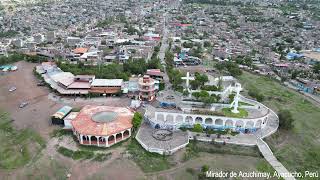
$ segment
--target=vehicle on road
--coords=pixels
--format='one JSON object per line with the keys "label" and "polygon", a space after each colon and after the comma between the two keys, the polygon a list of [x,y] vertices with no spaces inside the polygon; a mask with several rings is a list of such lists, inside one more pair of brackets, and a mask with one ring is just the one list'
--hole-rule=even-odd
{"label": "vehicle on road", "polygon": [[45,82],[41,81],[42,82],[38,82],[37,85],[38,86],[45,86]]}
{"label": "vehicle on road", "polygon": [[9,90],[9,92],[12,92],[16,90],[17,88],[13,86],[13,88],[12,86]]}
{"label": "vehicle on road", "polygon": [[29,104],[28,102],[22,102],[19,106],[19,108],[23,108]]}

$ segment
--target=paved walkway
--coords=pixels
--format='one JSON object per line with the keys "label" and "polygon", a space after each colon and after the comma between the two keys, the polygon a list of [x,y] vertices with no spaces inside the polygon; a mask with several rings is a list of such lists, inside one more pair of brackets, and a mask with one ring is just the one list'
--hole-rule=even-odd
{"label": "paved walkway", "polygon": [[279,174],[286,180],[295,180],[295,178],[293,177],[288,177],[290,176],[290,172],[278,161],[269,147],[266,142],[265,143],[262,139],[258,138],[257,143],[257,145],[260,151],[264,157],[269,163],[278,173]]}
{"label": "paved walkway", "polygon": [[[282,177],[286,180],[293,180],[296,178],[292,177],[288,177],[290,176],[290,172],[278,161],[269,147],[267,143],[263,141],[263,138],[267,137],[276,132],[279,126],[279,119],[276,113],[272,110],[261,103],[257,102],[256,103],[260,106],[268,109],[269,111],[268,119],[266,127],[257,131],[254,135],[256,136],[256,140],[255,142],[263,156],[269,163],[280,175],[284,175],[286,177]],[[252,101],[248,99],[242,96],[242,100],[245,100]],[[242,142],[242,139],[237,138],[239,139],[235,140],[238,142]],[[245,139],[244,137],[243,140]]]}

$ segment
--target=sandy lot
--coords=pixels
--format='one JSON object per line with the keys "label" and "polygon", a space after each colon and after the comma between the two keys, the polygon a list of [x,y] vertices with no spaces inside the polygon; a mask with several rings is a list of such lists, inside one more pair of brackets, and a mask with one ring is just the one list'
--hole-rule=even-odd
{"label": "sandy lot", "polygon": [[[35,66],[35,64],[28,63],[24,62],[19,62],[15,64],[20,68],[15,72],[10,72],[3,76],[0,76],[0,108],[4,109],[10,113],[12,118],[14,121],[14,125],[18,128],[31,128],[39,132],[42,136],[47,138],[53,127],[49,126],[50,115],[52,114],[62,106],[48,99],[48,94],[49,90],[45,87],[37,87],[37,80],[32,71]],[[29,102],[29,105],[24,108],[20,109],[19,104],[24,101]],[[13,92],[8,91],[11,86],[15,86],[17,90]]]}

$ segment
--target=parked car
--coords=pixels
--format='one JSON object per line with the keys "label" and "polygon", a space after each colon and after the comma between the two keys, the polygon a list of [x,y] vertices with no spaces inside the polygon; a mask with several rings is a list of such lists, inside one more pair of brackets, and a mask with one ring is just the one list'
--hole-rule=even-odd
{"label": "parked car", "polygon": [[13,86],[13,88],[12,86],[9,90],[9,92],[12,92],[16,90],[17,88]]}
{"label": "parked car", "polygon": [[42,80],[41,82],[39,82],[38,81],[37,86],[45,86],[45,84]]}
{"label": "parked car", "polygon": [[28,102],[22,102],[19,107],[19,108],[23,108],[28,105]]}

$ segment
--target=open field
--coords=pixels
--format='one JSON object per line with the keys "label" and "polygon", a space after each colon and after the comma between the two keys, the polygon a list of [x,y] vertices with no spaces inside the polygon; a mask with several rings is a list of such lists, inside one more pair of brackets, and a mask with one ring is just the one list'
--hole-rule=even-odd
{"label": "open field", "polygon": [[262,77],[245,72],[239,78],[245,89],[256,89],[266,97],[264,103],[273,110],[278,111],[281,109],[288,109],[292,114],[295,121],[293,131],[285,131],[281,130],[266,139],[276,156],[289,171],[303,171],[307,170],[312,171],[320,171],[320,133],[319,135],[320,127],[320,108],[315,106],[299,94],[298,93],[283,86],[277,82],[266,77]]}
{"label": "open field", "polygon": [[[10,113],[11,117],[14,121],[13,123],[18,129],[25,128],[29,128],[33,129],[39,133],[47,139],[53,127],[49,125],[49,117],[62,106],[48,99],[48,89],[44,87],[37,87],[37,80],[32,73],[33,68],[36,65],[22,61],[14,64],[18,66],[18,71],[10,72],[5,75],[0,77],[0,108]],[[24,108],[20,109],[19,106],[24,100],[30,103]],[[18,89],[13,92],[9,92],[8,89],[13,86],[14,86]]]}

